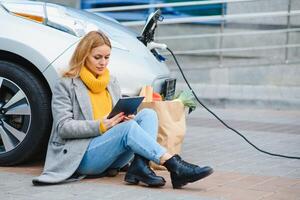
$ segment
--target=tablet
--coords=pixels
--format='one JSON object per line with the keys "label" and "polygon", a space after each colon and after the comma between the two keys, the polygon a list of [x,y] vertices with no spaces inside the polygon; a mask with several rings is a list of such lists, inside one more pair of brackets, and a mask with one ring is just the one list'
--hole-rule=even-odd
{"label": "tablet", "polygon": [[135,96],[133,97],[126,97],[120,98],[110,113],[107,118],[109,119],[122,112],[126,115],[134,114],[137,110],[137,109],[142,102],[144,98],[144,97],[139,96]]}

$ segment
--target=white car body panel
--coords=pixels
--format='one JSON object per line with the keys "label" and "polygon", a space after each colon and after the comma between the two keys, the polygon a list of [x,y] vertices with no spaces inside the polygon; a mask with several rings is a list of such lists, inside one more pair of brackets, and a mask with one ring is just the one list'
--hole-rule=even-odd
{"label": "white car body panel", "polygon": [[[143,85],[152,85],[158,87],[153,89],[159,92],[160,88],[157,86],[160,86],[169,73],[167,69],[160,77],[157,73],[158,70],[166,69],[162,63],[157,62],[153,55],[150,54],[146,56],[137,55],[137,56],[128,51],[121,50],[113,47],[112,50],[109,66],[108,67],[111,73],[112,74],[117,77],[122,87],[122,94],[129,95],[137,95]],[[56,70],[47,69],[45,72],[49,80],[53,76],[54,80],[50,81],[50,86],[53,87],[53,83],[55,82],[56,78],[55,76],[49,74],[56,72],[62,75],[68,68],[68,62],[77,44],[76,44],[71,47],[61,56],[48,67]]]}
{"label": "white car body panel", "polygon": [[[57,80],[68,67],[68,63],[80,38],[75,36],[41,24],[9,14],[2,9],[0,13],[0,18],[5,17],[6,20],[0,20],[0,27],[6,27],[0,33],[0,49],[12,52],[21,56],[37,67],[43,73],[48,75],[45,78],[52,89]],[[122,93],[128,95],[137,95],[142,86],[147,85],[152,85],[155,91],[160,92],[164,80],[170,76],[170,71],[164,63],[158,61],[147,48],[137,39],[137,35],[114,21],[89,13],[82,11],[77,11],[86,15],[87,19],[94,24],[110,38],[113,47],[109,67],[111,74],[115,75],[118,79],[122,89]]]}

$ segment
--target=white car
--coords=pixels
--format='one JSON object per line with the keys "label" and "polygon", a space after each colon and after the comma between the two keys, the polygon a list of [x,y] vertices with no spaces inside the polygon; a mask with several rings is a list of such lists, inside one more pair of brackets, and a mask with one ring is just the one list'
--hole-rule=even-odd
{"label": "white car", "polygon": [[[165,82],[171,76],[167,66],[161,61],[161,57],[156,50],[149,50],[146,46],[155,31],[151,28],[152,34],[146,33],[143,41],[137,34],[132,32],[114,20],[103,15],[98,15],[50,3],[25,1],[0,1],[0,165],[14,165],[30,159],[36,159],[36,155],[44,155],[52,125],[51,104],[51,92],[56,82],[67,67],[71,56],[79,40],[89,31],[99,29],[108,35],[112,43],[112,52],[109,66],[111,73],[117,77],[121,86],[122,94],[131,96],[138,94],[142,86],[151,84],[155,91],[161,93]],[[143,33],[149,31],[146,26]],[[148,19],[148,24],[154,21]]]}

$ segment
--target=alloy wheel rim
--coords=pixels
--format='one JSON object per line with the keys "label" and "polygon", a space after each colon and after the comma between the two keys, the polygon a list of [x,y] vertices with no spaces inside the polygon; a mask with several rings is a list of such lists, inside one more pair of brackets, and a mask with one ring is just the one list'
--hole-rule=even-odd
{"label": "alloy wheel rim", "polygon": [[23,142],[29,130],[31,123],[31,107],[27,97],[23,90],[14,82],[4,77],[0,77],[0,154],[6,153],[14,149]]}

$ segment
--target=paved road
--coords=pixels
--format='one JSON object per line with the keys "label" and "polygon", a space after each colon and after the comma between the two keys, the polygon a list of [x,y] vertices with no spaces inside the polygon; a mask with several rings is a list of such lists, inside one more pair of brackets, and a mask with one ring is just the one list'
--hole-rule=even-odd
{"label": "paved road", "polygon": [[[69,199],[168,199],[172,200],[187,199],[191,200],[195,199],[208,200],[222,199],[239,200],[257,200],[300,200],[300,161],[269,156],[255,150],[234,133],[226,129],[204,110],[199,109],[187,117],[187,130],[181,155],[187,160],[202,165],[210,165],[215,168],[215,173],[202,181],[187,185],[184,189],[172,190],[168,173],[164,171],[157,172],[166,178],[168,182],[166,186],[160,189],[149,188],[142,186],[130,186],[123,183],[124,173],[112,178],[85,179],[79,182],[60,185],[41,187],[34,187],[31,183],[32,177],[38,175],[41,171],[41,163],[31,163],[17,167],[0,167],[0,199]],[[289,155],[300,156],[300,111],[269,110],[223,109],[213,109],[218,115],[231,125],[239,130],[254,143],[261,148],[276,153],[280,153]]]}

